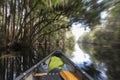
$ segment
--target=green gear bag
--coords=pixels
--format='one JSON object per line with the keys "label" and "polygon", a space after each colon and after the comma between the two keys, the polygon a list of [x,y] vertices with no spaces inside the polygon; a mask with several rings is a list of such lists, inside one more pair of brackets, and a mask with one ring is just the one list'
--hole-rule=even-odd
{"label": "green gear bag", "polygon": [[62,68],[64,64],[62,60],[61,59],[61,58],[54,56],[52,56],[50,62],[48,66],[49,71],[50,71],[55,68],[61,69]]}

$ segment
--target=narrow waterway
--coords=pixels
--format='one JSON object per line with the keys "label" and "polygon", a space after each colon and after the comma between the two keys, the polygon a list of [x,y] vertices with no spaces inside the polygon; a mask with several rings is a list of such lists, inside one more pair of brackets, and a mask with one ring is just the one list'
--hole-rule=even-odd
{"label": "narrow waterway", "polygon": [[70,56],[72,56],[71,59],[78,67],[86,71],[90,76],[94,78],[94,80],[108,80],[108,79],[105,72],[106,72],[106,68],[104,67],[104,63],[102,63],[98,65],[95,63],[94,64],[94,60],[90,57],[90,55],[82,51],[83,50],[79,48],[78,43],[76,43],[74,49],[73,54]]}
{"label": "narrow waterway", "polygon": [[81,24],[75,25],[73,23],[71,30],[75,38],[75,43],[74,50],[71,56],[72,56],[71,60],[78,65],[82,67],[85,62],[87,62],[87,64],[91,64],[92,62],[92,60],[91,60],[89,55],[83,52],[82,49],[81,50],[77,42],[80,37],[81,36],[86,32],[90,31],[88,30],[90,29],[84,30],[84,28],[80,28]]}
{"label": "narrow waterway", "polygon": [[75,44],[75,45],[73,54],[70,56],[74,56],[71,58],[72,61],[82,67],[85,61],[86,62],[89,64],[93,63],[92,62],[92,60],[91,60],[89,55],[85,53],[79,48],[78,43]]}
{"label": "narrow waterway", "polygon": [[98,63],[100,64],[96,63],[95,63],[94,59],[92,59],[92,58],[89,54],[84,52],[79,46],[77,42],[77,41],[79,38],[81,36],[86,32],[89,30],[85,31],[84,28],[80,28],[79,26],[81,25],[75,26],[77,25],[73,25],[72,30],[73,34],[75,37],[75,43],[74,50],[72,54],[70,59],[80,68],[87,72],[90,76],[94,78],[94,80],[108,80],[106,73],[106,69],[107,70],[105,66],[104,67],[104,63]]}

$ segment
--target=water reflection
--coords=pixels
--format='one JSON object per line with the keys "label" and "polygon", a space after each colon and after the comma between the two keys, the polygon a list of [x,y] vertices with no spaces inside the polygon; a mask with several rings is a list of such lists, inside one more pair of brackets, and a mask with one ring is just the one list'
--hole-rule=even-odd
{"label": "water reflection", "polygon": [[[72,57],[72,59],[71,59],[74,63],[78,64],[84,64],[82,63],[87,62],[87,64],[93,63],[92,62],[89,55],[84,53],[79,47],[77,43],[76,42],[73,54],[71,55]],[[81,65],[81,66],[82,66],[83,65]]]}
{"label": "water reflection", "polygon": [[95,60],[99,61],[99,63],[104,63],[104,64],[106,67],[106,72],[109,80],[119,80],[120,76],[119,71],[120,73],[120,62],[119,64],[120,58],[120,53],[119,55],[120,49],[116,47],[107,48],[109,47],[95,46],[93,46],[94,51],[92,57],[94,57]]}
{"label": "water reflection", "polygon": [[94,80],[108,80],[106,74],[106,69],[104,65],[104,63],[98,64],[100,65],[95,64],[93,60],[91,59],[90,55],[87,54],[80,49],[77,43],[76,42],[75,47],[73,54],[71,56],[73,57],[70,59],[82,69],[88,73],[88,74],[94,78]]}
{"label": "water reflection", "polygon": [[[108,48],[97,46],[91,46],[89,50],[89,53],[90,52],[93,52],[91,53],[95,55],[91,55],[91,57],[90,56],[90,55],[84,53],[79,47],[77,43],[75,45],[75,49],[72,55],[71,60],[75,63],[82,69],[86,71],[87,73],[93,77],[94,77],[94,80],[119,80],[120,73],[119,75],[120,69],[120,62],[119,64],[120,58],[120,49],[116,48]],[[35,54],[33,54],[29,52],[24,52],[20,53],[17,54],[16,52],[16,56],[17,55],[15,58],[14,54],[8,55],[6,55],[7,57],[8,58],[0,57],[0,80],[12,80],[18,75],[23,72],[30,67],[35,64],[40,60],[37,59],[41,59],[40,54],[36,54],[36,52],[33,53]],[[2,56],[2,52],[1,54],[0,56]],[[91,59],[92,56],[93,59]],[[91,51],[90,50],[94,50],[92,51]],[[28,54],[25,53],[30,53]],[[30,64],[28,65],[25,64]]]}

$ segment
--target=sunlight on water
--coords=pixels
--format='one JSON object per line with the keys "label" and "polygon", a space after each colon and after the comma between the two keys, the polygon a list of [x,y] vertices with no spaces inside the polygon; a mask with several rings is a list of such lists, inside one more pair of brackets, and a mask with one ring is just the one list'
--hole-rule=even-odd
{"label": "sunlight on water", "polygon": [[85,62],[91,62],[89,55],[84,53],[79,47],[77,43],[75,45],[74,51],[72,55],[73,56],[72,61],[77,64],[79,64]]}
{"label": "sunlight on water", "polygon": [[[76,42],[74,48],[73,54],[70,56],[72,56],[71,60],[77,65],[78,65],[78,67],[85,69],[87,69],[88,67],[88,69],[92,67],[93,63],[93,61],[90,56],[90,55],[82,51],[79,46],[77,42],[77,41],[79,38],[81,36],[85,33],[91,30],[87,29],[85,32],[84,28],[81,27],[81,24],[77,24],[79,25],[73,25],[71,30],[72,30],[73,35],[75,36],[75,40]],[[106,75],[106,69],[104,65],[105,64],[98,64],[100,65],[95,65],[97,66],[92,68],[94,69],[96,73],[94,74],[91,73],[91,75],[94,75],[94,80],[108,80],[107,76]]]}
{"label": "sunlight on water", "polygon": [[73,24],[71,29],[73,34],[75,37],[75,39],[76,43],[74,47],[74,51],[72,55],[74,57],[71,59],[74,63],[79,64],[83,64],[83,62],[88,62],[89,63],[90,62],[91,64],[90,56],[87,54],[86,54],[80,49],[78,44],[77,41],[79,38],[81,36],[85,33],[89,31],[89,29],[85,30],[82,26],[81,24],[76,24],[78,25],[74,24]]}

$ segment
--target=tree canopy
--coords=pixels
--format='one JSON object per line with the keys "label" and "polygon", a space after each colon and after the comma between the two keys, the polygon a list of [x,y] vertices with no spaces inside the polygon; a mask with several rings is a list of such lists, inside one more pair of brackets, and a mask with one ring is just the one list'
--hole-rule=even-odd
{"label": "tree canopy", "polygon": [[107,8],[106,4],[107,2],[107,0],[99,2],[98,0],[57,0],[1,0],[0,5],[0,32],[1,30],[0,36],[2,39],[0,42],[0,43],[4,45],[4,47],[14,45],[15,42],[25,44],[29,46],[31,46],[35,45],[36,42],[43,43],[38,41],[43,41],[44,37],[62,29],[66,29],[70,27],[72,23],[79,23],[83,24],[87,26],[90,26],[98,24],[100,19],[100,12],[101,12]]}

